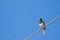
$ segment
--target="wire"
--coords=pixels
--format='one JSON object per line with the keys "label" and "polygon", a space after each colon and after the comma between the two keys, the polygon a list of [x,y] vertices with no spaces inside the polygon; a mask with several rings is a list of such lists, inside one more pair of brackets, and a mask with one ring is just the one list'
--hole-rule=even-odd
{"label": "wire", "polygon": [[[42,30],[40,29],[39,29],[36,31],[25,39],[26,40],[28,40],[36,34]],[[55,21],[60,18],[60,16],[58,16],[52,20],[45,25],[47,28],[47,26]]]}
{"label": "wire", "polygon": [[60,16],[58,16],[52,20],[45,25],[46,26],[47,26],[55,21],[60,18]]}
{"label": "wire", "polygon": [[26,40],[28,40],[36,34],[42,30],[39,29],[36,31],[25,39]]}

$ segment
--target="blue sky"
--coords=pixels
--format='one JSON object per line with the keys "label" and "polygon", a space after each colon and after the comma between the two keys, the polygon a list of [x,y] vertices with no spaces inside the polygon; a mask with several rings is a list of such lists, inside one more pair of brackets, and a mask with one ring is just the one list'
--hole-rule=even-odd
{"label": "blue sky", "polygon": [[[44,22],[47,23],[54,18],[59,15],[60,15],[60,0],[0,0],[0,40],[23,40],[28,36],[37,30],[40,29],[40,28],[38,24],[40,18],[43,18]],[[40,32],[33,36],[30,40],[60,40],[60,19],[56,21],[48,26],[47,25],[46,31],[46,35],[44,36],[43,37],[42,32]]]}

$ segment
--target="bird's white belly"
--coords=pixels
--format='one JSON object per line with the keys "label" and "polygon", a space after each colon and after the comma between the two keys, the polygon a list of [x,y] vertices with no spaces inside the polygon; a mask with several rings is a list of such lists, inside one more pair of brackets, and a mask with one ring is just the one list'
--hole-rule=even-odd
{"label": "bird's white belly", "polygon": [[39,24],[39,26],[43,29],[45,27],[43,23]]}
{"label": "bird's white belly", "polygon": [[45,25],[42,23],[38,25],[41,26],[41,27]]}

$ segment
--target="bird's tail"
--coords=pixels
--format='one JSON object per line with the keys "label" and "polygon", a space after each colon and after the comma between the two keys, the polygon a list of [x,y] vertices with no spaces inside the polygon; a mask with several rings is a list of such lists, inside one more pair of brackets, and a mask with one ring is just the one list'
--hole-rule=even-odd
{"label": "bird's tail", "polygon": [[44,35],[46,34],[45,29],[42,29],[43,36]]}

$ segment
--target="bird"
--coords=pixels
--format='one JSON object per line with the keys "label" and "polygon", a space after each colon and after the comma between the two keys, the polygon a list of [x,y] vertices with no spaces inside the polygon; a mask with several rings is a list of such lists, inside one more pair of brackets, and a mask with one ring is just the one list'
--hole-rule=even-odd
{"label": "bird", "polygon": [[40,18],[39,25],[41,27],[43,35],[45,35],[46,31],[45,33],[46,26],[45,28],[45,22],[41,19],[43,18]]}

